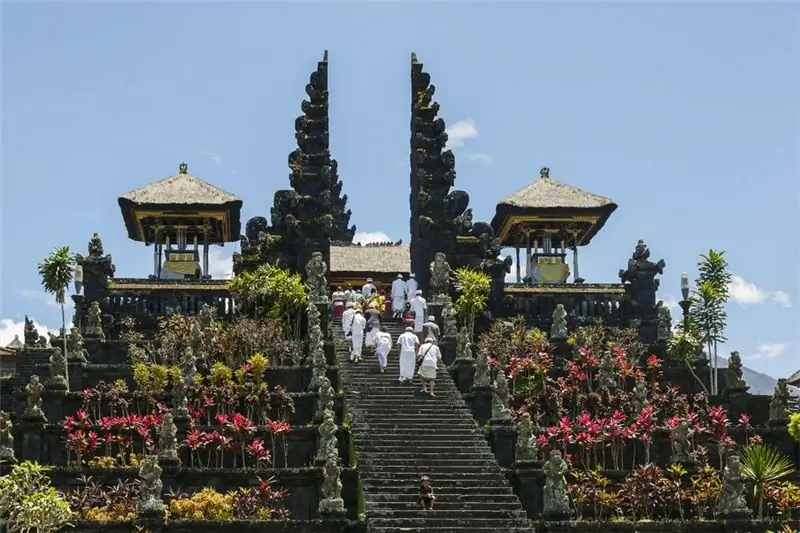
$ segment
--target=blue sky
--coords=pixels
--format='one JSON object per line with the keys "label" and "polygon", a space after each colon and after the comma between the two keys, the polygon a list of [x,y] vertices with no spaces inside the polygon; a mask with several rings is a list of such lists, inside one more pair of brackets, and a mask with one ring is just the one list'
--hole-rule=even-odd
{"label": "blue sky", "polygon": [[[59,327],[59,312],[41,292],[35,266],[53,247],[68,244],[82,253],[92,232],[99,231],[122,276],[147,276],[153,258],[142,245],[127,241],[116,198],[123,193],[176,172],[180,161],[187,161],[190,172],[244,198],[244,218],[268,213],[274,191],[288,186],[287,154],[294,148],[293,126],[308,78],[326,47],[330,52],[332,146],[359,230],[408,240],[409,53],[416,51],[435,81],[442,117],[449,123],[457,161],[457,187],[470,191],[476,218],[490,220],[496,201],[536,179],[540,166],[550,166],[551,177],[612,198],[621,206],[581,257],[581,275],[591,282],[615,282],[639,238],[647,240],[654,258],[667,260],[660,297],[675,301],[682,270],[693,276],[698,254],[712,248],[726,250],[736,281],[729,306],[728,350],[739,349],[749,367],[779,377],[800,368],[798,333],[798,182],[800,18],[798,8],[788,4],[389,4],[79,4],[3,4],[2,296],[0,314],[6,343],[26,313],[48,327]],[[231,247],[214,257],[217,272],[225,271]]]}

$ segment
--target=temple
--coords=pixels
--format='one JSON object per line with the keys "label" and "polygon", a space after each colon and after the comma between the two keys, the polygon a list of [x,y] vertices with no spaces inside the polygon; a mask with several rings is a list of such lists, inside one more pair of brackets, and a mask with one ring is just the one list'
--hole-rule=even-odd
{"label": "temple", "polygon": [[[790,461],[800,462],[800,445],[790,434],[790,413],[800,408],[790,397],[799,375],[778,381],[771,395],[749,393],[737,351],[712,390],[708,354],[690,329],[683,335],[657,294],[666,265],[634,234],[615,279],[597,282],[580,277],[578,249],[590,243],[618,206],[611,200],[555,180],[545,166],[535,182],[499,201],[491,222],[475,219],[468,192],[455,189],[456,164],[430,75],[415,54],[410,57],[410,242],[355,243],[348,200],[329,141],[328,52],[311,73],[293,130],[297,146],[288,156],[288,185],[276,191],[268,211],[241,224],[242,199],[192,175],[184,162],[175,174],[118,198],[129,239],[153,247],[152,274],[121,279],[100,235],[94,232],[78,262],[73,324],[45,337],[26,316],[23,337],[0,351],[0,474],[7,475],[18,461],[49,465],[42,477],[57,490],[44,493],[47,513],[34,513],[37,523],[10,523],[9,531],[216,533],[239,530],[266,533],[489,533],[614,533],[620,530],[679,533],[794,531],[778,525],[797,522],[798,470],[791,469],[764,492],[766,505],[748,499],[742,465],[763,441]],[[380,291],[413,272],[428,303],[417,344],[398,315],[379,318],[392,346],[388,366],[378,367],[374,354],[356,357],[355,329],[345,327],[325,291],[373,279]],[[209,268],[209,248],[234,242],[233,280],[214,278]],[[455,269],[471,268],[478,294],[463,306]],[[397,367],[399,359],[425,379],[423,390]],[[688,280],[682,279],[684,323],[688,324],[690,306]],[[416,370],[416,355],[436,358],[436,369]],[[20,519],[0,509],[0,522]],[[407,351],[396,351],[401,334]]]}

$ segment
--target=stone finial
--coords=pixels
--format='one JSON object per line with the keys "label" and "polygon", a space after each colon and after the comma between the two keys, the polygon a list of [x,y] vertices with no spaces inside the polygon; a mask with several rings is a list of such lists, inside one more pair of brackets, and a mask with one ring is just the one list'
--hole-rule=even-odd
{"label": "stone finial", "polygon": [[184,162],[182,162],[179,166],[179,173],[182,174],[188,174],[188,165]]}
{"label": "stone finial", "polygon": [[94,232],[88,244],[88,254],[90,258],[99,259],[103,257],[104,251],[102,240],[97,232]]}
{"label": "stone finial", "polygon": [[542,167],[540,171],[540,178],[545,179],[549,179],[550,177],[550,169],[547,167]]}

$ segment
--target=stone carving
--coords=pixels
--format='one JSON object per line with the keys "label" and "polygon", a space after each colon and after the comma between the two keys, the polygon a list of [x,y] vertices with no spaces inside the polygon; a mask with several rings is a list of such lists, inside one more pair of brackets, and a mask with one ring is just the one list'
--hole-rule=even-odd
{"label": "stone carving", "polygon": [[36,345],[38,348],[45,349],[48,347],[48,342],[46,338],[42,335],[40,335]]}
{"label": "stone carving", "polygon": [[310,259],[306,265],[306,269],[307,283],[309,287],[311,302],[327,302],[328,298],[327,294],[328,290],[328,285],[326,275],[328,268],[321,252],[313,252]]}
{"label": "stone carving", "polygon": [[99,302],[93,300],[89,307],[87,315],[87,322],[84,331],[86,337],[102,339],[104,341],[105,337],[102,326],[102,315]]}
{"label": "stone carving", "polygon": [[486,350],[478,349],[475,365],[475,371],[473,381],[473,387],[490,387],[490,378],[489,357]]}
{"label": "stone carving", "polygon": [[456,348],[456,359],[460,359],[471,360],[472,358],[471,342],[469,337],[469,333],[465,325],[458,332]]}
{"label": "stone carving", "polygon": [[12,423],[10,419],[10,414],[0,410],[0,461],[15,462],[13,427]]}
{"label": "stone carving", "polygon": [[509,408],[508,401],[509,390],[505,373],[502,369],[498,371],[492,390],[492,419],[504,421],[511,420],[514,418],[513,411]]}
{"label": "stone carving", "polygon": [[332,454],[338,455],[338,440],[336,436],[336,432],[338,428],[335,422],[333,410],[329,410],[324,413],[323,420],[318,429],[319,437],[320,437],[316,459],[319,462],[327,461],[327,458]]}
{"label": "stone carving", "polygon": [[672,454],[670,458],[670,462],[679,463],[694,463],[693,450],[691,439],[692,432],[688,420],[681,420],[675,428],[671,432],[670,436],[672,448]]}
{"label": "stone carving", "polygon": [[776,384],[774,390],[770,403],[769,410],[769,422],[774,425],[783,425],[788,423],[788,407],[790,396],[788,390],[788,384],[787,379],[781,377]]}
{"label": "stone carving", "polygon": [[344,513],[344,502],[341,496],[342,486],[341,477],[341,469],[339,466],[338,453],[332,453],[327,456],[323,469],[323,473],[324,479],[322,487],[323,497],[319,504],[319,512],[322,514],[339,514]]}
{"label": "stone carving", "polygon": [[634,387],[633,392],[633,396],[632,401],[635,412],[641,412],[649,403],[647,398],[648,392],[647,385],[645,381],[637,381]]}
{"label": "stone carving", "polygon": [[37,346],[39,339],[39,334],[37,330],[34,325],[33,321],[28,319],[26,314],[24,321],[24,345],[30,347]]}
{"label": "stone carving", "polygon": [[552,315],[552,321],[550,336],[551,340],[566,340],[568,336],[567,319],[567,313],[563,304],[558,303]]}
{"label": "stone carving", "polygon": [[197,359],[191,346],[186,346],[183,354],[180,360],[180,367],[181,379],[187,387],[195,384],[195,376],[197,373],[196,363]]}
{"label": "stone carving", "polygon": [[81,362],[88,362],[88,351],[85,349],[83,337],[80,332],[79,328],[73,326],[67,339],[68,357]]}
{"label": "stone carving", "polygon": [[166,413],[163,418],[159,433],[158,450],[158,459],[173,462],[178,460],[177,447],[177,428],[174,422],[172,413]]}
{"label": "stone carving", "polygon": [[743,366],[741,358],[738,351],[732,351],[728,360],[728,366],[726,370],[727,378],[727,389],[732,390],[745,390],[749,389],[746,382],[743,378]]}
{"label": "stone carving", "polygon": [[750,510],[746,502],[744,495],[745,487],[741,477],[742,475],[742,467],[740,459],[738,455],[731,455],[723,472],[722,488],[717,506],[717,513],[722,516],[746,516],[750,514]]}
{"label": "stone carving", "polygon": [[44,390],[44,386],[42,384],[38,375],[32,375],[28,383],[25,388],[27,404],[24,414],[26,418],[46,420],[42,407],[42,402],[41,395]]}
{"label": "stone carving", "polygon": [[[624,282],[632,282],[640,272],[648,272],[654,276],[656,274],[663,274],[663,270],[666,265],[665,260],[659,260],[656,264],[649,260],[650,252],[643,240],[639,240],[625,270],[619,269],[619,278]],[[658,284],[656,282],[653,290],[657,289]]]}
{"label": "stone carving", "polygon": [[67,388],[66,371],[66,360],[60,348],[55,347],[49,359],[49,364],[50,378],[47,385],[52,388],[65,389]]}
{"label": "stone carving", "polygon": [[617,387],[616,372],[616,367],[610,351],[606,350],[601,357],[599,366],[598,383],[600,388],[613,389]]}
{"label": "stone carving", "polygon": [[438,303],[442,301],[444,296],[449,296],[450,290],[450,282],[452,271],[445,254],[441,252],[437,252],[434,256],[434,260],[430,264],[429,268],[430,272],[430,292],[433,303]]}
{"label": "stone carving", "polygon": [[154,455],[146,456],[139,470],[140,486],[139,514],[149,514],[162,513],[165,509],[162,499],[163,483],[161,479],[162,470],[158,462],[158,456]]}
{"label": "stone carving", "polygon": [[672,335],[672,319],[670,311],[668,307],[664,304],[662,300],[657,303],[658,313],[657,336],[659,341],[668,341]]}
{"label": "stone carving", "polygon": [[317,405],[316,420],[323,420],[327,411],[334,412],[334,396],[335,392],[328,377],[323,375],[319,380],[318,399]]}
{"label": "stone carving", "polygon": [[[322,383],[323,378],[327,380],[327,362],[324,350],[324,341],[320,324],[320,313],[317,307],[314,303],[309,303],[307,310],[309,329],[309,348],[312,365],[312,378],[309,387],[309,391],[317,391]],[[331,320],[328,325],[332,324]]]}
{"label": "stone carving", "polygon": [[534,432],[533,420],[529,412],[525,412],[521,416],[517,424],[516,457],[516,461],[536,461],[538,456],[538,449],[537,438]]}
{"label": "stone carving", "polygon": [[444,337],[452,338],[458,336],[458,330],[456,316],[452,301],[449,297],[444,302],[441,314],[443,323],[443,331]]}
{"label": "stone carving", "polygon": [[187,387],[183,379],[179,379],[174,384],[172,388],[172,398],[173,412],[175,417],[184,418],[188,417],[189,413],[188,408],[187,392],[188,393]]}
{"label": "stone carving", "polygon": [[102,241],[98,233],[94,232],[88,244],[88,254],[90,258],[97,259],[102,259],[104,255],[104,250]]}
{"label": "stone carving", "polygon": [[545,483],[543,495],[543,514],[550,516],[561,516],[568,515],[570,511],[569,504],[569,499],[566,490],[566,484],[565,475],[568,470],[568,466],[560,451],[555,449],[550,451],[548,459],[543,466],[543,470],[545,474]]}

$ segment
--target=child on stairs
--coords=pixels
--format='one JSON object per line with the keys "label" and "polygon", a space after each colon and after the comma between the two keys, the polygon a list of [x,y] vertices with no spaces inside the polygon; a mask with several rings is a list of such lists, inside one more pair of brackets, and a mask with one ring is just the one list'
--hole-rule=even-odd
{"label": "child on stairs", "polygon": [[429,477],[423,475],[420,479],[419,493],[419,497],[418,497],[420,505],[423,510],[432,510],[434,505],[435,497],[433,489],[430,483]]}

